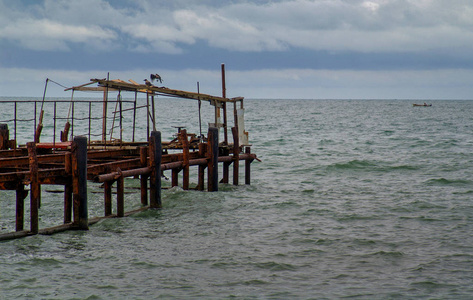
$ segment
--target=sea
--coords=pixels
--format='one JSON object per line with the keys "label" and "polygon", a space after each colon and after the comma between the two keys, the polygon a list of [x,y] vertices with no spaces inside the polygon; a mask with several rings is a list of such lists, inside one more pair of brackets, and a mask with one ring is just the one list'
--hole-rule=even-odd
{"label": "sea", "polygon": [[[240,185],[220,184],[218,192],[185,191],[163,179],[163,209],[143,211],[128,217],[102,220],[85,231],[71,231],[50,235],[40,235],[0,242],[0,299],[366,299],[473,299],[473,101],[445,100],[345,100],[246,99],[245,104],[245,125],[252,151],[260,159],[251,163],[251,185],[244,185],[244,168],[240,167]],[[206,133],[212,110],[207,102],[199,120],[197,101],[158,98],[156,105],[157,128],[167,141],[173,138],[178,126],[187,126],[187,132]],[[43,186],[40,215],[40,227],[59,225],[62,220],[63,197],[60,186]],[[14,231],[15,192],[0,191],[0,233]],[[88,186],[89,218],[103,215],[103,188],[90,182]],[[140,208],[139,181],[128,177],[125,181],[125,210]],[[25,121],[18,127],[17,139],[25,143],[33,139],[34,125]],[[140,113],[136,119],[136,138],[146,138],[146,115]],[[117,129],[114,134],[123,134],[126,139],[132,137],[132,127],[129,121]],[[11,119],[11,104],[3,104],[0,120]],[[86,107],[75,106],[76,119],[90,112]],[[50,123],[43,128],[45,142],[52,136]],[[191,187],[197,183],[197,172],[191,168]],[[67,118],[71,115],[70,106],[57,115]],[[65,121],[57,118],[57,136]],[[76,129],[74,135],[88,135],[89,131]],[[413,107],[413,103],[430,103],[430,107]],[[20,112],[32,114],[32,103]],[[44,119],[51,121],[51,108],[47,109]],[[8,120],[11,138],[14,124]],[[102,107],[91,109],[101,114]],[[25,215],[28,220],[28,196]]]}

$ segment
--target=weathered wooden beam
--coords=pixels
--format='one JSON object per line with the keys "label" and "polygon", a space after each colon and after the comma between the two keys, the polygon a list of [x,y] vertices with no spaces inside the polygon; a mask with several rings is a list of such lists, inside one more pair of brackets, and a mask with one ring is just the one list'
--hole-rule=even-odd
{"label": "weathered wooden beam", "polygon": [[183,98],[198,100],[211,101],[226,102],[230,102],[241,101],[242,97],[231,98],[231,99],[199,93],[179,90],[171,89],[164,87],[150,86],[143,84],[139,84],[115,81],[103,79],[91,79],[91,82],[95,82],[102,86],[107,86],[107,87],[119,90],[137,91],[138,92],[146,91],[147,93],[154,94],[156,93],[171,96],[175,96]]}

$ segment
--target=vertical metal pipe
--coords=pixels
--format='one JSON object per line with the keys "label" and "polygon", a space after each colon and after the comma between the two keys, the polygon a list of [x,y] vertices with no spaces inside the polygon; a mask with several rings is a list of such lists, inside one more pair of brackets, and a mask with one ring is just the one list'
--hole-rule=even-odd
{"label": "vertical metal pipe", "polygon": [[[36,120],[37,116],[37,101],[33,102],[35,103],[34,112],[34,133],[36,132],[36,128],[37,124]],[[16,100],[15,102],[15,111],[16,109]],[[16,140],[16,137],[15,138]]]}
{"label": "vertical metal pipe", "polygon": [[[14,139],[16,142],[16,144],[18,144],[17,139],[17,101],[15,101],[14,106]],[[36,129],[35,127],[35,131],[36,133]],[[35,120],[36,122],[36,119]]]}
{"label": "vertical metal pipe", "polygon": [[[76,103],[72,102],[71,107],[72,112],[71,121],[72,126],[71,127],[71,135],[73,138],[74,134],[74,127],[75,111],[75,104]],[[90,117],[90,111],[89,113],[89,119]],[[90,140],[90,135],[89,137],[89,142]]]}
{"label": "vertical metal pipe", "polygon": [[119,115],[120,119],[119,119],[120,137],[120,144],[122,144],[123,139],[122,135],[123,131],[122,122],[123,117],[122,104],[121,91],[119,93],[119,100],[118,98],[119,104],[119,109],[120,113]]}
{"label": "vertical metal pipe", "polygon": [[200,91],[200,85],[198,81],[197,83],[197,91],[199,96],[198,97],[198,105],[199,123],[199,137],[202,138],[202,130],[201,113],[201,108]]}
{"label": "vertical metal pipe", "polygon": [[[227,111],[226,102],[223,102],[223,116],[224,120],[223,124],[224,130],[224,140],[225,144],[228,144],[227,122]],[[226,78],[225,71],[225,64],[223,63],[221,64],[222,82],[222,97],[225,98],[226,98],[226,81],[225,76]]]}
{"label": "vertical metal pipe", "polygon": [[56,133],[56,126],[57,108],[57,103],[55,100],[54,104],[53,117],[53,152],[55,152]]}
{"label": "vertical metal pipe", "polygon": [[107,111],[108,93],[108,89],[109,73],[107,73],[107,82],[106,89],[104,89],[103,102],[102,129],[102,142],[105,143],[106,143],[106,136],[107,118]]}
{"label": "vertical metal pipe", "polygon": [[137,99],[137,91],[135,91],[134,107],[133,112],[133,124],[132,139],[133,143],[135,140],[135,135],[136,119],[136,115]]}
{"label": "vertical metal pipe", "polygon": [[153,127],[153,131],[156,131],[156,126],[155,109],[155,104],[154,93],[151,98],[152,100],[152,111]]}
{"label": "vertical metal pipe", "polygon": [[88,120],[88,140],[90,144],[91,141],[91,118],[92,110],[91,106],[92,102],[90,100],[89,103],[89,112],[88,117],[89,115]]}
{"label": "vertical metal pipe", "polygon": [[[149,121],[150,116],[150,112],[149,109],[150,111],[149,98],[149,93],[146,94],[147,104],[147,139],[149,142],[150,132],[150,119]],[[151,156],[151,153],[150,154]]]}

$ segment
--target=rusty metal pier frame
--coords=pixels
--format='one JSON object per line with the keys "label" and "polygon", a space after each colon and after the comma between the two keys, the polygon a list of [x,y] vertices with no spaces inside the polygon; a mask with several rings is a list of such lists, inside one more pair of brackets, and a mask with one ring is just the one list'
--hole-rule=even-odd
{"label": "rusty metal pier frame", "polygon": [[[16,110],[15,114],[15,139],[10,139],[8,124],[0,124],[0,190],[12,190],[16,192],[15,211],[15,232],[0,232],[0,241],[38,234],[50,234],[67,230],[87,230],[89,225],[93,224],[104,218],[121,217],[147,209],[162,209],[161,188],[161,179],[164,171],[171,170],[172,174],[171,186],[178,186],[180,176],[182,180],[182,189],[218,191],[218,183],[228,183],[230,166],[233,166],[233,185],[239,185],[239,161],[245,161],[245,184],[250,184],[251,162],[258,158],[251,151],[247,141],[247,132],[238,127],[241,122],[237,113],[237,102],[243,109],[243,97],[225,99],[224,67],[222,64],[222,79],[223,97],[170,89],[151,85],[142,85],[130,80],[130,83],[119,80],[91,79],[92,82],[66,90],[104,90],[104,114],[102,120],[106,120],[106,109],[109,91],[146,93],[148,101],[154,102],[154,95],[164,95],[210,102],[215,108],[215,122],[209,125],[207,137],[203,136],[196,138],[195,134],[188,134],[186,129],[179,129],[176,139],[170,142],[162,142],[160,132],[156,130],[156,119],[154,113],[154,104],[148,105],[148,123],[147,142],[125,142],[119,139],[119,143],[107,141],[106,132],[102,127],[102,141],[92,142],[85,136],[74,136],[70,142],[67,133],[61,132],[59,141],[40,143],[42,127],[43,110],[37,125],[35,113],[35,123],[34,142],[29,142],[24,146],[18,146],[16,139]],[[61,185],[65,188],[63,205],[64,215],[62,223],[54,227],[40,228],[38,222],[41,204],[41,189],[42,185]],[[89,218],[88,214],[87,181],[103,184],[103,215]],[[141,207],[133,211],[125,212],[124,198],[125,182],[126,177],[132,177],[140,180],[140,197]],[[226,108],[227,103],[234,103],[234,125],[231,129],[234,143],[228,142]],[[197,185],[190,186],[189,170],[192,166],[198,168]],[[29,229],[25,229],[25,200],[29,194],[30,198],[29,205]],[[116,185],[115,214],[112,213],[113,202],[112,191],[113,185]],[[223,128],[224,141],[219,142],[219,128]],[[222,163],[221,181],[219,179],[218,163]],[[74,118],[67,129],[73,132]],[[224,123],[220,122],[220,113],[223,109]],[[88,87],[95,82],[98,87]],[[56,127],[54,123],[54,136],[56,136]],[[246,144],[241,143],[242,135]],[[104,121],[103,128],[108,124]],[[29,191],[25,188],[29,185]]]}

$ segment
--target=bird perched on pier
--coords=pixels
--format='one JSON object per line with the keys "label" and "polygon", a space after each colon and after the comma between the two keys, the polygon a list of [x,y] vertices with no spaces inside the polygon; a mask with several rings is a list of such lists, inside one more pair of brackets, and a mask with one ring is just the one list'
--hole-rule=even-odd
{"label": "bird perched on pier", "polygon": [[162,83],[162,79],[160,75],[158,74],[151,74],[150,77],[151,81],[157,80],[158,81],[161,83]]}
{"label": "bird perched on pier", "polygon": [[147,79],[144,79],[146,85],[150,87],[154,85]]}

